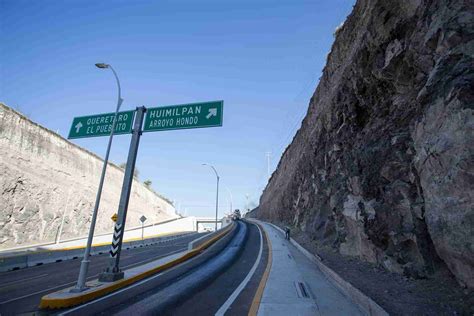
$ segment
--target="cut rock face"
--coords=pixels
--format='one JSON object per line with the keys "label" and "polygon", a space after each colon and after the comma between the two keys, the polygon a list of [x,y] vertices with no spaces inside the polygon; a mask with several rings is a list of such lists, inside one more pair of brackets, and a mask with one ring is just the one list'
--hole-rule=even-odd
{"label": "cut rock face", "polygon": [[415,277],[427,277],[445,264],[462,284],[474,288],[474,58],[474,6],[466,1],[405,1],[359,0],[348,18],[339,29],[320,82],[310,102],[308,112],[293,141],[284,153],[262,196],[255,217],[297,226],[317,243],[336,247],[340,253],[378,264],[389,270]]}
{"label": "cut rock face", "polygon": [[[0,249],[54,241],[86,235],[89,229],[99,178],[103,163],[99,157],[69,142],[58,135],[42,127],[0,102]],[[138,218],[143,214],[153,222],[161,221],[177,217],[173,206],[136,180],[133,183],[127,220],[127,228],[141,225]],[[110,218],[117,210],[123,178],[123,170],[109,163],[96,226],[96,234],[112,231],[113,223]]]}

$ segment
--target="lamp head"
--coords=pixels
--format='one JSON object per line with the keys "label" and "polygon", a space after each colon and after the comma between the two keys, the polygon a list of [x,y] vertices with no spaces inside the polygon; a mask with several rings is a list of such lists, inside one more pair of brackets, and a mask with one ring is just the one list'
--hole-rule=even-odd
{"label": "lamp head", "polygon": [[105,63],[96,63],[95,66],[99,68],[104,69],[109,68],[109,65]]}

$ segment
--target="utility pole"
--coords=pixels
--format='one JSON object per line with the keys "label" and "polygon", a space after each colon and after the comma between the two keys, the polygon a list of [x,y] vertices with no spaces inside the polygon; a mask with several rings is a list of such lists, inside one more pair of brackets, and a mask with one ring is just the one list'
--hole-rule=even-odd
{"label": "utility pole", "polygon": [[232,192],[230,190],[226,185],[225,187],[228,192],[230,196],[230,212],[232,215],[233,209],[232,211],[233,199]]}
{"label": "utility pole", "polygon": [[246,212],[250,211],[249,210],[249,194],[246,194]]}
{"label": "utility pole", "polygon": [[206,163],[204,163],[201,165],[208,166],[213,169],[213,170],[215,173],[217,181],[216,194],[216,206],[215,223],[215,231],[217,231],[218,210],[219,192],[219,182],[220,178],[217,171],[214,166],[211,165]]}
{"label": "utility pole", "polygon": [[265,153],[265,154],[267,158],[267,180],[269,180],[270,176],[270,162],[271,152],[269,151]]}

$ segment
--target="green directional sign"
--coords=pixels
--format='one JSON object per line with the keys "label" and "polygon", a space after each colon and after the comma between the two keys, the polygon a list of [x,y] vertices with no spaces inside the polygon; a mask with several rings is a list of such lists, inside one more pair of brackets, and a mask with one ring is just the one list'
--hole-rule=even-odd
{"label": "green directional sign", "polygon": [[[69,134],[68,139],[102,136],[110,135],[110,134],[115,113],[105,113],[107,114],[102,114],[78,117],[74,118]],[[129,111],[119,112],[117,116],[117,120],[114,134],[124,134],[131,133],[133,120],[134,119],[135,111]]]}
{"label": "green directional sign", "polygon": [[222,126],[223,118],[223,101],[211,101],[207,102],[167,106],[147,109],[147,114],[143,131],[146,132],[170,130],[211,127]]}

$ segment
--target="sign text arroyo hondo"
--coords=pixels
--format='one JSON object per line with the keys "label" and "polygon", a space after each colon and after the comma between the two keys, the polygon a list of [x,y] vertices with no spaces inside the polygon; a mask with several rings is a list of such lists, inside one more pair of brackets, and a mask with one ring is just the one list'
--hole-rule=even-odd
{"label": "sign text arroyo hondo", "polygon": [[214,101],[210,102],[188,104],[151,108],[147,109],[147,114],[144,126],[144,131],[157,131],[178,129],[197,128],[218,126],[222,126],[223,106],[223,101]]}
{"label": "sign text arroyo hondo", "polygon": [[[143,131],[146,132],[182,129],[198,128],[222,126],[223,118],[223,101],[212,101],[207,102],[166,106],[147,109]],[[70,130],[68,138],[70,139],[101,136],[106,136],[110,134],[114,117],[114,113],[107,113],[94,115],[78,117],[74,118]],[[117,116],[117,121],[114,134],[128,134],[132,132],[132,127],[135,111],[129,111],[119,112]]]}

